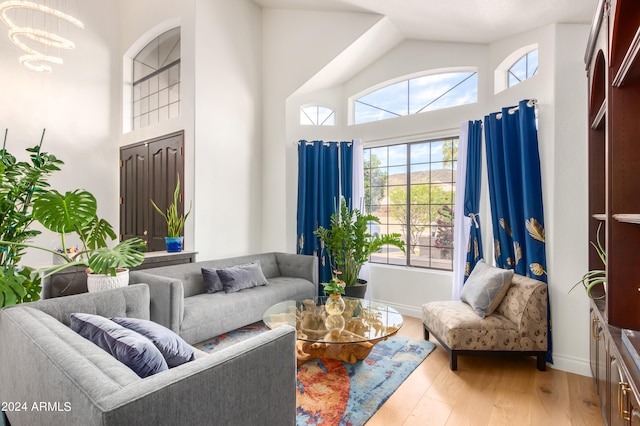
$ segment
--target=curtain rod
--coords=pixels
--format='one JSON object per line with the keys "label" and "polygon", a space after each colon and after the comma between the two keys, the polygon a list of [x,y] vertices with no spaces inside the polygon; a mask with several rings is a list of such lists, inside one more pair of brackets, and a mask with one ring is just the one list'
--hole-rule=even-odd
{"label": "curtain rod", "polygon": [[[525,104],[529,107],[536,107],[537,109],[537,99],[531,99]],[[511,115],[515,113],[515,112],[519,110],[519,106],[515,106],[515,107],[509,109],[508,112]],[[502,114],[501,112],[496,114],[496,119],[500,119],[502,118]]]}
{"label": "curtain rod", "polygon": [[[314,144],[314,142],[322,142],[324,146],[330,146],[331,143],[335,143],[339,144],[343,142],[331,141],[327,142],[321,141],[306,141],[306,146],[310,146]],[[295,141],[294,140],[293,145],[299,146],[302,141],[303,140],[298,140],[300,141]],[[354,141],[342,141],[347,143],[347,146],[351,146],[353,142]]]}

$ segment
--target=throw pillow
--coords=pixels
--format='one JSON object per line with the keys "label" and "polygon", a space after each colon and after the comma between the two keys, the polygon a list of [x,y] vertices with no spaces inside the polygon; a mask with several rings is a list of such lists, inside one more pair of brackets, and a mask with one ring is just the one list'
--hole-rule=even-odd
{"label": "throw pillow", "polygon": [[507,270],[491,266],[480,260],[471,273],[463,287],[460,298],[464,302],[470,305],[480,317],[484,317],[492,314],[498,306],[504,297],[511,283],[514,274],[514,270]]}
{"label": "throw pillow", "polygon": [[193,348],[178,335],[171,330],[161,325],[151,321],[137,318],[116,317],[110,319],[114,322],[126,328],[134,331],[149,339],[162,354],[169,368],[172,368],[190,361],[196,360]]}
{"label": "throw pillow", "polygon": [[217,272],[219,270],[215,268],[200,268],[203,276],[203,281],[205,288],[206,293],[214,293],[223,290],[223,286],[219,276]]}
{"label": "throw pillow", "polygon": [[168,369],[167,363],[160,352],[149,339],[110,320],[101,316],[83,313],[72,313],[70,317],[71,329],[92,342],[126,365],[142,378],[144,378]]}
{"label": "throw pillow", "polygon": [[268,282],[262,271],[259,261],[249,264],[239,265],[228,268],[218,270],[217,272],[222,282],[223,288],[226,293],[230,293],[239,291],[245,289],[268,284]]}

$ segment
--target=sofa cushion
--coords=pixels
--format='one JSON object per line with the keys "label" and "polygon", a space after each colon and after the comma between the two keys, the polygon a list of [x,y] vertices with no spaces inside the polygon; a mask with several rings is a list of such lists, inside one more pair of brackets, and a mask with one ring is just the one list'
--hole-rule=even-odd
{"label": "sofa cushion", "polygon": [[134,318],[115,317],[110,319],[114,322],[126,328],[134,331],[149,339],[162,354],[169,368],[172,368],[196,359],[193,348],[174,332],[159,324],[146,320]]}
{"label": "sofa cushion", "polygon": [[223,290],[223,286],[219,276],[217,272],[219,268],[206,268],[202,267],[201,270],[203,277],[203,281],[205,288],[205,293],[214,293]]}
{"label": "sofa cushion", "polygon": [[126,328],[106,318],[96,315],[81,313],[72,313],[70,317],[71,329],[98,346],[132,369],[139,377],[144,378],[168,369],[167,363],[160,352],[149,339],[134,331]]}
{"label": "sofa cushion", "polygon": [[231,293],[250,288],[269,284],[264,275],[260,266],[260,261],[258,261],[248,264],[234,266],[229,268],[219,269],[217,272],[222,284],[225,293]]}
{"label": "sofa cushion", "polygon": [[481,318],[492,314],[503,299],[508,289],[514,274],[514,270],[507,270],[494,267],[487,264],[481,260],[474,268],[463,287],[460,297],[461,301],[468,303]]}

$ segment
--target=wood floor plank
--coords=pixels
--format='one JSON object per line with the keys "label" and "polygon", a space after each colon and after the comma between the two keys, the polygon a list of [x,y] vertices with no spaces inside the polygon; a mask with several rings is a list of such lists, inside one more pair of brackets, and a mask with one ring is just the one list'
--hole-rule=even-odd
{"label": "wood floor plank", "polygon": [[[548,368],[546,372],[536,370],[535,359],[530,357],[497,358],[479,357],[459,357],[457,372],[449,370],[449,355],[432,337],[430,341],[436,343],[436,348],[427,358],[405,381],[368,422],[366,426],[419,426],[430,425],[439,426],[484,425],[497,426],[526,425],[535,426],[578,425],[599,426],[604,425],[592,378],[586,377]],[[398,334],[422,340],[422,324],[419,318],[405,316],[403,325]]]}

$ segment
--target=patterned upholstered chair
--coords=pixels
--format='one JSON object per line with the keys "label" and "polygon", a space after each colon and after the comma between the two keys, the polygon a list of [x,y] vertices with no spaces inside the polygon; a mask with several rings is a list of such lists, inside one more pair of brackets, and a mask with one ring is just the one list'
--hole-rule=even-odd
{"label": "patterned upholstered chair", "polygon": [[482,318],[466,303],[459,301],[430,302],[422,305],[422,319],[424,326],[424,336],[427,341],[431,332],[450,355],[450,369],[457,370],[457,355],[502,355],[519,354],[537,356],[537,369],[544,372],[546,368],[547,334],[547,284],[530,278],[515,274],[505,296],[492,314]]}

